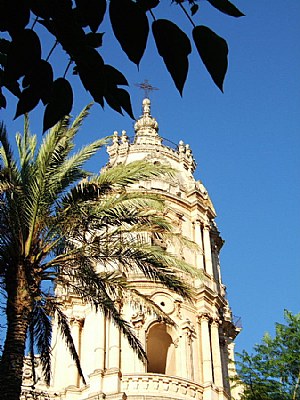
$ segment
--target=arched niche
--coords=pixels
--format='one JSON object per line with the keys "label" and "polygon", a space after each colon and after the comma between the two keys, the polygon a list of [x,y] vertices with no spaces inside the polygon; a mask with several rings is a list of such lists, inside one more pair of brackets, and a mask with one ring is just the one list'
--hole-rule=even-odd
{"label": "arched niche", "polygon": [[161,323],[156,323],[151,325],[147,333],[147,345],[146,349],[148,358],[147,371],[149,373],[156,373],[170,375],[176,375],[176,370],[175,347],[171,336],[168,332],[168,329],[166,325]]}

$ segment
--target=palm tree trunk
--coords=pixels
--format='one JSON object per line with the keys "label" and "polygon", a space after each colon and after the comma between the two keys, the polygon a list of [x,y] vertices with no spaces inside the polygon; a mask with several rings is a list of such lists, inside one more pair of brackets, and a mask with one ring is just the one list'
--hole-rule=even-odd
{"label": "palm tree trunk", "polygon": [[32,302],[29,293],[24,266],[18,266],[14,279],[8,279],[7,291],[8,297],[6,310],[7,318],[7,329],[5,342],[0,367],[0,394],[1,400],[19,400],[21,392],[22,374],[26,341],[26,335],[28,327],[31,307]]}

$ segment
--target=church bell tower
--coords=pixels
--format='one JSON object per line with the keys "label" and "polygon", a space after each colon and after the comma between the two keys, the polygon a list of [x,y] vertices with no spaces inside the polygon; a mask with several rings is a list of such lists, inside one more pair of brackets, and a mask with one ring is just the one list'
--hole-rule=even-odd
{"label": "church bell tower", "polygon": [[176,248],[170,243],[162,243],[169,250],[202,271],[203,278],[192,281],[195,291],[193,302],[186,302],[179,296],[141,276],[133,278],[137,289],[149,297],[175,322],[174,326],[164,324],[153,315],[146,312],[142,307],[138,310],[125,301],[122,305],[122,317],[130,322],[137,336],[147,351],[148,365],[142,363],[113,323],[100,313],[96,314],[89,306],[81,303],[79,299],[68,297],[64,299],[73,335],[81,360],[82,369],[88,381],[84,386],[79,379],[76,367],[55,327],[53,333],[53,385],[47,389],[49,399],[72,400],[126,399],[131,400],[157,400],[165,398],[172,400],[216,400],[239,399],[238,395],[230,386],[230,378],[235,372],[233,361],[234,339],[241,329],[235,324],[226,296],[225,286],[222,281],[219,256],[223,242],[215,222],[216,213],[207,191],[201,181],[196,181],[193,174],[196,166],[191,148],[181,140],[177,146],[163,140],[159,134],[158,123],[152,116],[150,99],[144,98],[142,106],[142,115],[134,124],[135,135],[131,140],[125,132],[114,132],[112,144],[107,149],[109,156],[108,167],[143,159],[153,163],[167,164],[178,171],[176,177],[169,181],[157,178],[142,184],[136,184],[136,188],[162,194],[166,200],[167,212],[176,230],[198,245],[193,248],[182,247]]}

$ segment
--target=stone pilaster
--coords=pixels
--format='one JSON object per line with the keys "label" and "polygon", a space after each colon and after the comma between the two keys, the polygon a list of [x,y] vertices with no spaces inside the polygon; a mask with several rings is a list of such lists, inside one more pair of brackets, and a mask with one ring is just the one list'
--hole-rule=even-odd
{"label": "stone pilaster", "polygon": [[103,371],[105,367],[105,343],[106,339],[105,334],[105,321],[104,314],[100,313],[97,313],[96,317],[96,321],[94,335],[95,341],[94,358],[94,370],[96,371],[98,370]]}
{"label": "stone pilaster", "polygon": [[210,319],[208,315],[206,314],[202,314],[199,319],[201,328],[201,351],[202,355],[203,373],[203,383],[211,383],[213,380],[212,368],[211,347],[209,327],[209,323]]}
{"label": "stone pilaster", "polygon": [[[78,316],[73,316],[70,321],[71,327],[71,332],[73,340],[74,345],[78,355],[80,358],[80,347],[81,335],[81,331],[83,324],[84,319]],[[71,361],[68,367],[68,376],[69,386],[75,386],[77,387],[79,383],[79,376],[77,367],[75,361],[71,357]]]}
{"label": "stone pilaster", "polygon": [[199,220],[196,220],[194,223],[194,238],[195,242],[199,247],[199,248],[196,252],[196,267],[199,269],[204,269],[204,261],[203,257],[204,255],[203,244],[201,224]]}
{"label": "stone pilaster", "polygon": [[212,256],[211,246],[210,235],[210,230],[209,225],[205,224],[203,227],[203,237],[204,251],[205,265],[205,269],[208,274],[212,276],[213,276]]}
{"label": "stone pilaster", "polygon": [[214,378],[214,382],[216,386],[221,387],[223,386],[223,380],[222,367],[220,350],[219,329],[219,321],[217,320],[213,320],[211,324],[211,340],[212,354],[213,368]]}

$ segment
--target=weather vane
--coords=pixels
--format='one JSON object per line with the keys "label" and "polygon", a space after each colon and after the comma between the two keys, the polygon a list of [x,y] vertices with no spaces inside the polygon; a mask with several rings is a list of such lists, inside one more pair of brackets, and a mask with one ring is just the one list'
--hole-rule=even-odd
{"label": "weather vane", "polygon": [[159,89],[151,85],[147,79],[145,79],[144,82],[140,83],[136,83],[135,86],[139,87],[140,89],[144,90],[145,96],[145,98],[149,98],[149,93],[155,90],[159,90]]}

